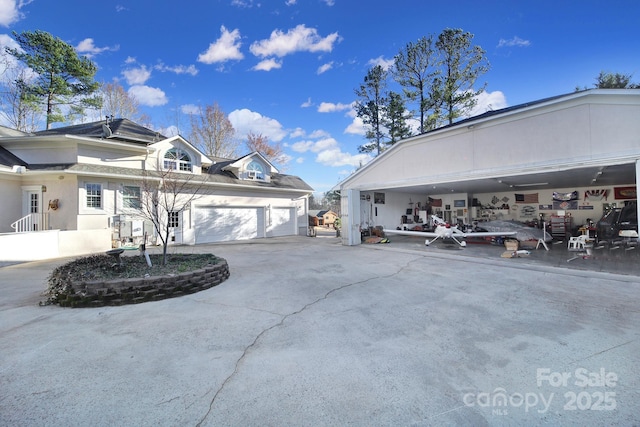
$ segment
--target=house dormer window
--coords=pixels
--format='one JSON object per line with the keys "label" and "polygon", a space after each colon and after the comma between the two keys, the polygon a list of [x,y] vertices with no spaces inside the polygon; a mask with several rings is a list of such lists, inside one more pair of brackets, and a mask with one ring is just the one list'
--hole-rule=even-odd
{"label": "house dormer window", "polygon": [[192,163],[191,158],[188,153],[183,150],[176,148],[172,148],[165,153],[164,160],[164,168],[176,171],[185,171],[192,172]]}
{"label": "house dormer window", "polygon": [[247,179],[260,180],[265,180],[265,174],[263,165],[257,161],[253,160],[246,167],[246,175]]}

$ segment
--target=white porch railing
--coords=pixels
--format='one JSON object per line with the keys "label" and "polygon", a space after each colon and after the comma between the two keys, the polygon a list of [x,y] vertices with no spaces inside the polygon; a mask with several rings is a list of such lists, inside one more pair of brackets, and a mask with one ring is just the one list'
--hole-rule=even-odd
{"label": "white porch railing", "polygon": [[48,230],[49,226],[49,213],[31,213],[18,220],[11,224],[11,227],[17,232],[28,232]]}

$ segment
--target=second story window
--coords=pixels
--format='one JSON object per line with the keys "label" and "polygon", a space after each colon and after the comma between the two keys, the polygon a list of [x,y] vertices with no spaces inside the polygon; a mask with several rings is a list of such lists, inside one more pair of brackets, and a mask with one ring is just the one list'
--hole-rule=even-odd
{"label": "second story window", "polygon": [[247,178],[257,180],[265,180],[265,175],[263,166],[257,161],[253,160],[246,166],[247,172]]}
{"label": "second story window", "polygon": [[176,148],[172,148],[165,154],[164,159],[164,168],[176,171],[185,171],[192,172],[192,162],[190,156],[183,150]]}

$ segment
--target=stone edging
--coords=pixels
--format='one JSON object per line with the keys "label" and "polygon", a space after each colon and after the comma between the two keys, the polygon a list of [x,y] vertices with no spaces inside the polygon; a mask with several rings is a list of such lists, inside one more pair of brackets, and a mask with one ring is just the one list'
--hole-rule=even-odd
{"label": "stone edging", "polygon": [[153,301],[176,297],[201,291],[218,285],[230,276],[229,268],[226,260],[218,258],[217,264],[207,266],[201,269],[174,275],[160,276],[153,276],[142,278],[116,279],[105,281],[87,281],[79,283],[71,283],[74,293],[57,302],[62,307],[92,307],[115,306]]}

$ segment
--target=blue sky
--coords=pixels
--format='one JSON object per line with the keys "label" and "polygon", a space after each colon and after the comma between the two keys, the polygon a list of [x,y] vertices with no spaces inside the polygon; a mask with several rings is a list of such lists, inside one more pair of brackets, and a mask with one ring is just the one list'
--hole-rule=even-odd
{"label": "blue sky", "polygon": [[238,0],[178,1],[161,0],[0,0],[0,46],[13,45],[12,32],[44,30],[62,39],[98,64],[97,81],[117,81],[139,100],[143,111],[152,118],[153,127],[168,136],[178,132],[186,137],[189,132],[189,111],[217,102],[228,115],[241,139],[249,132],[261,134],[282,145],[289,159],[282,172],[302,176],[319,194],[329,190],[369,158],[357,152],[357,147],[367,141],[350,105],[355,101],[354,89],[362,83],[368,69],[377,64],[389,64],[401,48],[425,35],[438,35],[444,28],[460,28],[475,35],[473,42],[485,49],[491,68],[477,83],[487,83],[486,92],[479,100],[478,113],[574,91],[575,87],[592,87],[600,70],[634,75],[631,81],[640,82],[640,4],[634,0],[583,1],[467,1],[447,2],[426,0],[398,1],[371,0],[364,2],[349,0]]}

